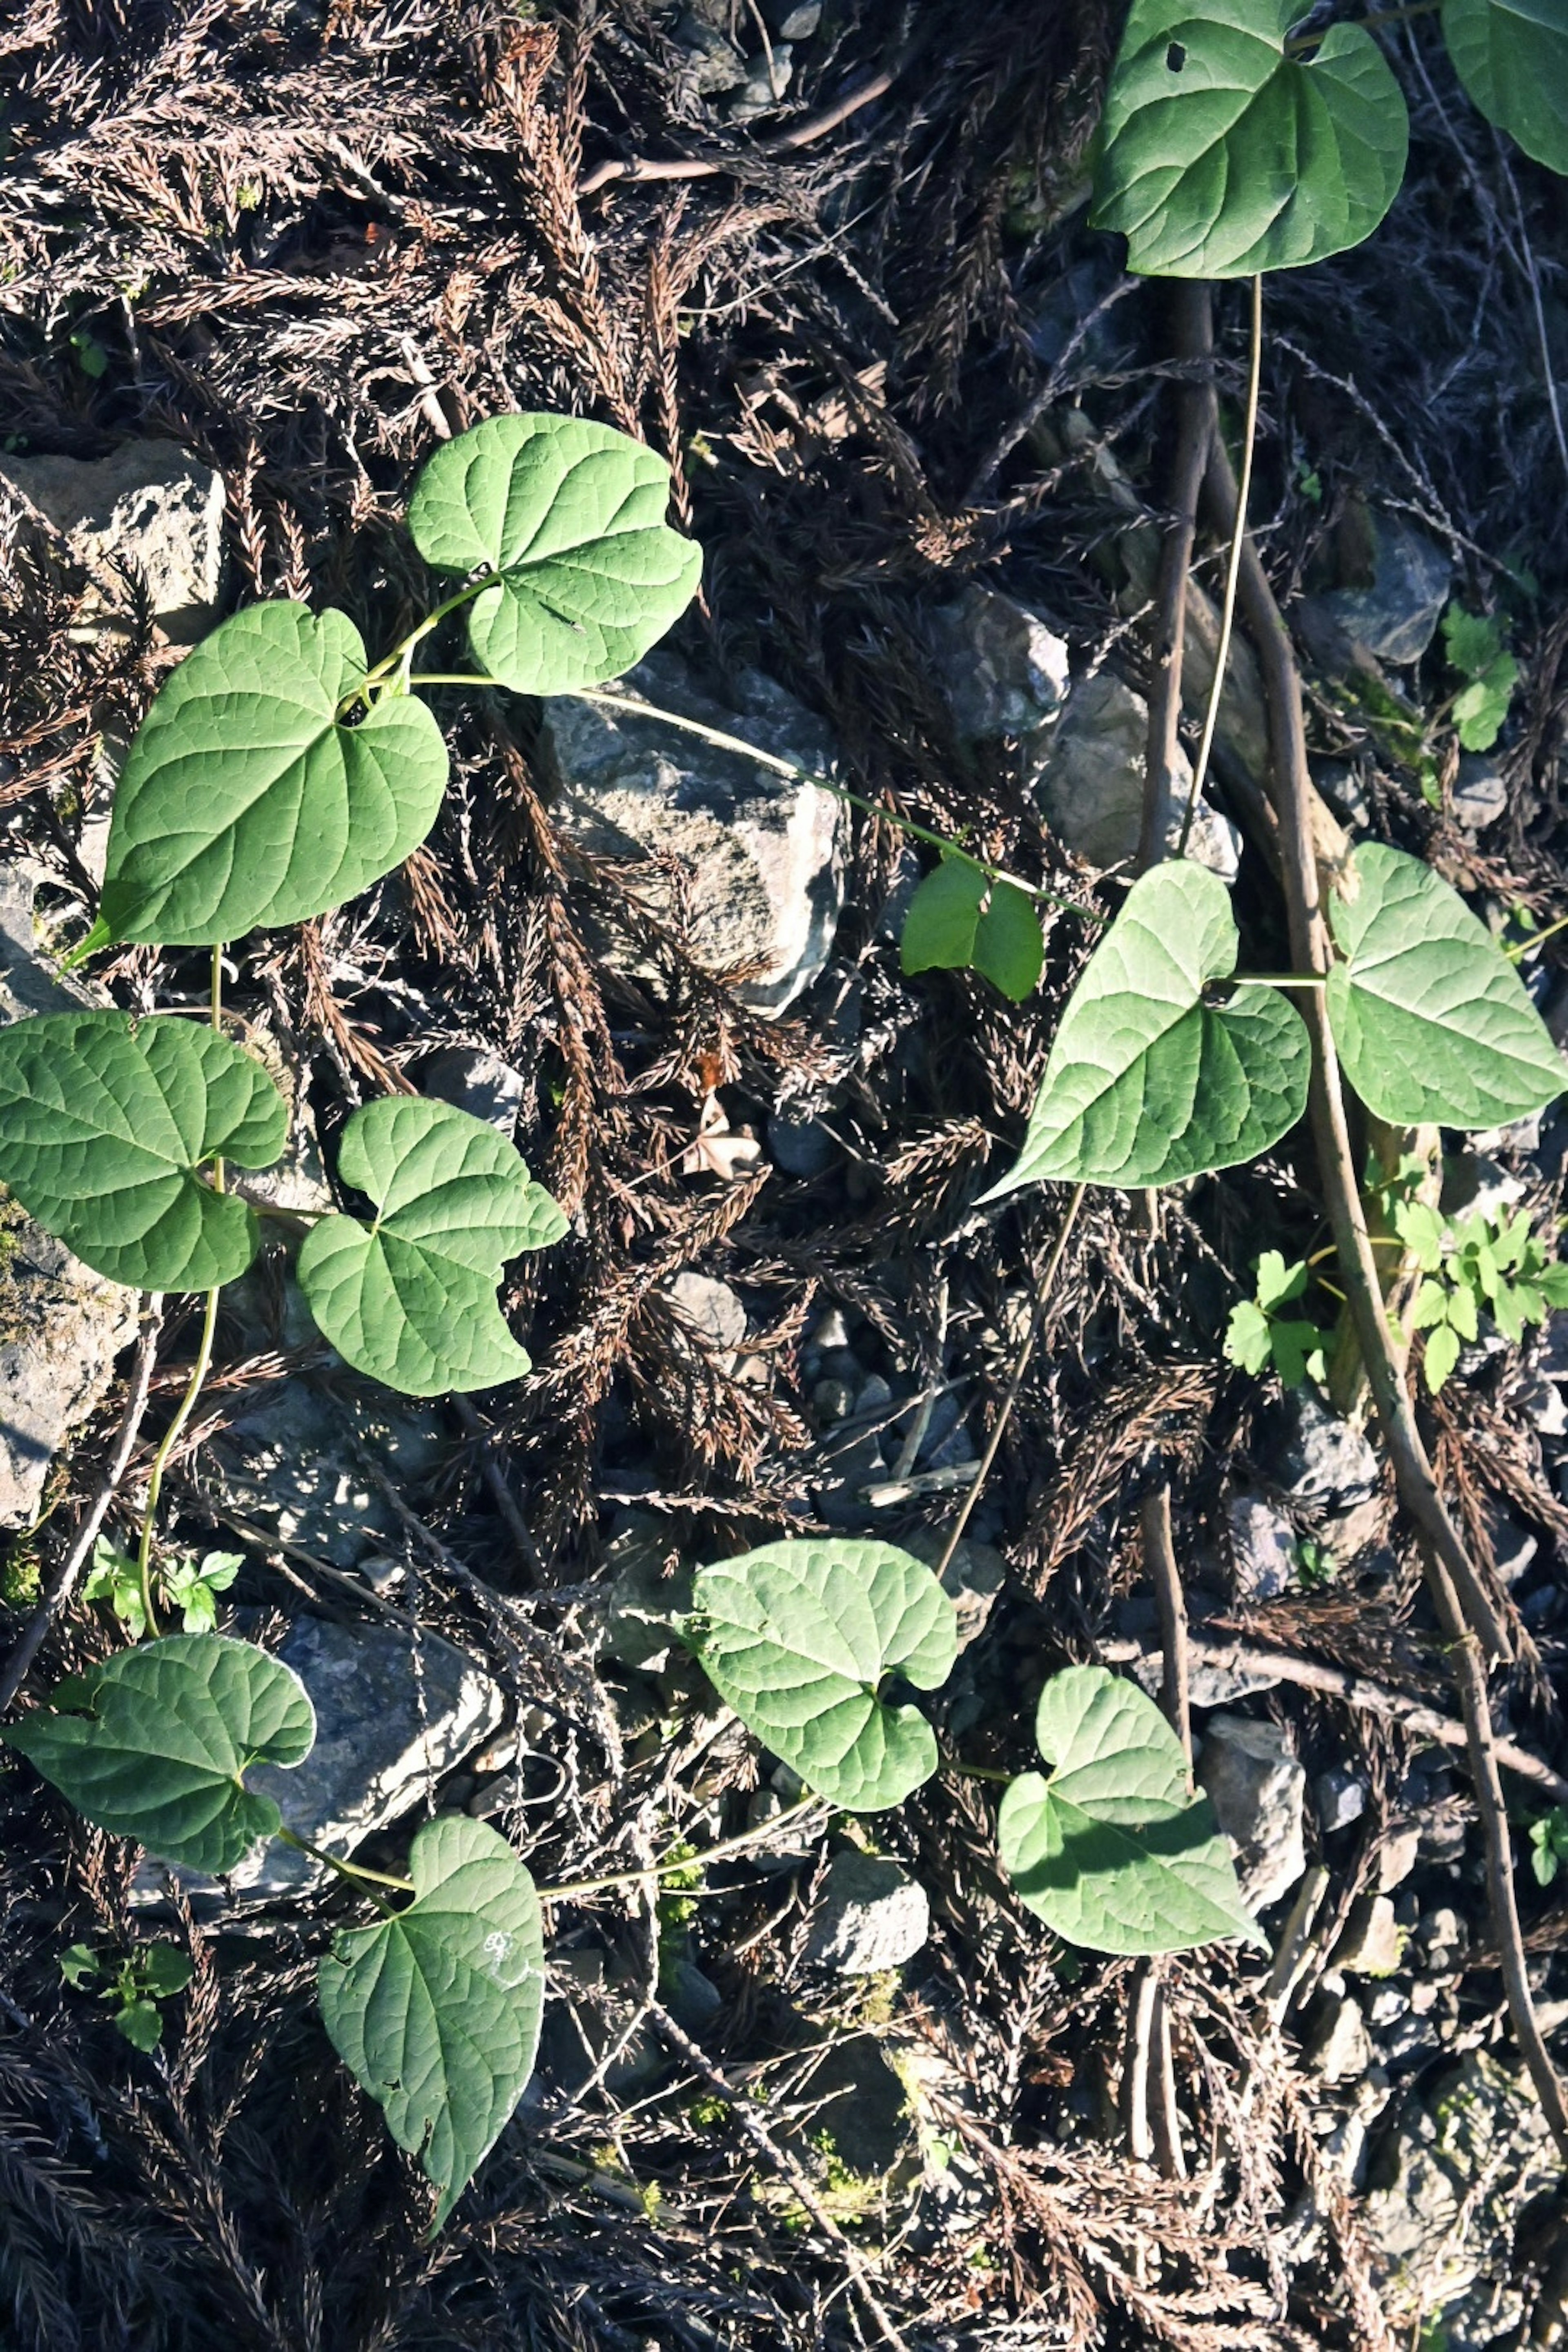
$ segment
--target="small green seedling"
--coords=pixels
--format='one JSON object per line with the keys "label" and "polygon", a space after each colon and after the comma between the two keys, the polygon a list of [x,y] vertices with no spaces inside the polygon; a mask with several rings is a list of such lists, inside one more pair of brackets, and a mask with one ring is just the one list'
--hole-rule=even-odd
{"label": "small green seedling", "polygon": [[[197,1559],[193,1557],[165,1560],[155,1575],[163,1606],[179,1612],[184,1632],[212,1632],[216,1624],[216,1596],[232,1587],[244,1556],[213,1551]],[[93,1564],[82,1589],[85,1601],[108,1603],[134,1641],[142,1640],[148,1628],[139,1562],[102,1537],[94,1546]]]}
{"label": "small green seedling", "polygon": [[1462,749],[1471,751],[1488,751],[1494,745],[1505,721],[1520,673],[1517,660],[1503,646],[1498,623],[1492,616],[1470,614],[1456,604],[1449,605],[1443,617],[1443,631],[1448,665],[1468,681],[1454,698],[1450,709]]}
{"label": "small green seedling", "polygon": [[1332,1551],[1317,1538],[1304,1535],[1297,1538],[1293,1546],[1297,1576],[1302,1591],[1312,1592],[1325,1590],[1334,1583],[1339,1574],[1339,1562]]}
{"label": "small green seedling", "polygon": [[1568,1869],[1568,1808],[1554,1806],[1548,1812],[1532,1822],[1530,1828],[1531,1861],[1533,1876],[1542,1888],[1553,1885],[1561,1866]]}
{"label": "small green seedling", "polygon": [[1015,1003],[1022,1003],[1038,984],[1044,960],[1044,938],[1039,916],[1031,898],[1013,882],[997,879],[958,850],[949,848],[935,869],[922,879],[910,904],[900,937],[901,970],[911,975],[929,969],[974,970]]}
{"label": "small green seedling", "polygon": [[1326,1350],[1332,1335],[1303,1316],[1286,1316],[1279,1310],[1302,1297],[1310,1276],[1305,1261],[1288,1265],[1279,1252],[1267,1251],[1257,1260],[1255,1299],[1238,1302],[1231,1310],[1224,1345],[1226,1360],[1257,1375],[1272,1367],[1287,1388],[1294,1388],[1309,1379],[1321,1384],[1326,1377]]}
{"label": "small green seedling", "polygon": [[195,1969],[188,1956],[175,1946],[161,1943],[133,1946],[118,1960],[108,1959],[79,1942],[58,1956],[62,1978],[76,1990],[101,1982],[98,1998],[112,2008],[114,2027],[139,2051],[147,2055],[158,2045],[163,2025],[156,2003],[182,1993],[191,1983]]}
{"label": "small green seedling", "polygon": [[1553,1308],[1568,1306],[1568,1265],[1552,1259],[1523,1210],[1508,1220],[1485,1213],[1450,1222],[1423,1202],[1406,1200],[1394,1205],[1394,1226],[1425,1276],[1412,1310],[1412,1330],[1427,1332],[1423,1373],[1430,1391],[1436,1394],[1455,1370],[1462,1346],[1479,1339],[1480,1317],[1485,1312],[1506,1339],[1517,1345],[1528,1326],[1543,1322]]}

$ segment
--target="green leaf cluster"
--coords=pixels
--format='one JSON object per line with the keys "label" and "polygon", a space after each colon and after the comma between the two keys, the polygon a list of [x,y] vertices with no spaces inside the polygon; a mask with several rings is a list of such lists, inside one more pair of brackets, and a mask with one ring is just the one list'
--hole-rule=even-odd
{"label": "green leaf cluster", "polygon": [[930,969],[974,970],[1015,1003],[1022,1003],[1037,985],[1044,961],[1044,935],[1034,901],[1013,882],[992,878],[985,869],[956,850],[943,850],[942,862],[918,886],[905,916],[900,942],[901,969],[910,976]]}
{"label": "green leaf cluster", "polygon": [[1531,1873],[1540,1885],[1546,1888],[1554,1883],[1560,1868],[1568,1864],[1568,1808],[1555,1806],[1531,1824],[1530,1834]]}
{"label": "green leaf cluster", "polygon": [[1267,1251],[1257,1260],[1255,1297],[1238,1302],[1231,1310],[1224,1344],[1226,1360],[1257,1375],[1272,1367],[1287,1388],[1300,1386],[1307,1378],[1321,1383],[1326,1377],[1325,1352],[1332,1335],[1304,1316],[1286,1316],[1280,1310],[1302,1298],[1308,1285],[1310,1270],[1303,1261],[1288,1265],[1279,1252]]}
{"label": "green leaf cluster", "polygon": [[1552,1258],[1523,1209],[1506,1221],[1485,1213],[1450,1221],[1425,1202],[1411,1200],[1394,1206],[1394,1226],[1425,1276],[1412,1307],[1412,1330],[1427,1332],[1422,1369],[1428,1388],[1436,1394],[1455,1370],[1462,1345],[1478,1340],[1480,1315],[1488,1313],[1501,1336],[1516,1345],[1529,1325],[1544,1321],[1551,1309],[1568,1306],[1568,1265]]}
{"label": "green leaf cluster", "polygon": [[1207,1799],[1190,1793],[1186,1759],[1180,1742],[1154,1703],[1134,1685],[1095,1666],[1079,1666],[1053,1676],[1041,1694],[1037,1719],[1037,1743],[1051,1772],[1022,1774],[1005,1791],[997,1822],[1003,1864],[1021,1900],[1067,1941],[1090,1949],[1121,1954],[1167,1953],[1236,1936],[1267,1948],[1267,1941],[1241,1903],[1231,1853]]}
{"label": "green leaf cluster", "polygon": [[97,1996],[111,2008],[113,2023],[121,2035],[143,2054],[150,2054],[161,2040],[163,2022],[156,2003],[187,1990],[195,1972],[188,1955],[170,1943],[132,1945],[118,1960],[106,1958],[83,1943],[68,1947],[58,1958],[62,1979],[74,1990],[84,1990],[102,1980]]}
{"label": "green leaf cluster", "polygon": [[[197,1559],[191,1556],[166,1560],[158,1569],[155,1580],[165,1607],[179,1613],[184,1633],[214,1632],[216,1622],[216,1596],[231,1588],[243,1560],[242,1555],[213,1551]],[[139,1562],[105,1538],[95,1542],[92,1565],[81,1591],[89,1602],[107,1602],[134,1640],[142,1640],[148,1629]]]}
{"label": "green leaf cluster", "polygon": [[1494,745],[1505,721],[1520,673],[1517,660],[1503,646],[1498,623],[1491,615],[1473,614],[1456,604],[1449,605],[1443,617],[1443,631],[1448,665],[1468,681],[1453,699],[1452,713],[1462,749],[1473,751],[1488,751]]}

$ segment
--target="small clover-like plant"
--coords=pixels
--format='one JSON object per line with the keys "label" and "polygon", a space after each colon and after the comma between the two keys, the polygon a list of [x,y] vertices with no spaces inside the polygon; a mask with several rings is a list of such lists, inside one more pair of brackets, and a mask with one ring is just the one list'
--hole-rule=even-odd
{"label": "small clover-like plant", "polygon": [[107,1957],[79,1942],[58,1956],[62,1979],[75,1990],[96,1988],[98,1998],[110,2008],[115,2029],[140,2052],[149,2055],[160,2042],[163,2021],[156,2005],[187,1990],[195,1971],[188,1955],[174,1944],[156,1942],[132,1945],[117,1958]]}
{"label": "small clover-like plant", "polygon": [[1554,1884],[1560,1869],[1568,1867],[1568,1808],[1554,1806],[1531,1824],[1529,1834],[1532,1874],[1542,1887]]}
{"label": "small clover-like plant", "polygon": [[1238,1302],[1231,1310],[1223,1348],[1226,1360],[1257,1375],[1272,1367],[1286,1388],[1299,1387],[1308,1378],[1321,1384],[1326,1376],[1326,1351],[1332,1335],[1303,1315],[1285,1315],[1281,1309],[1300,1300],[1309,1286],[1310,1268],[1304,1261],[1288,1265],[1280,1252],[1266,1250],[1257,1260],[1255,1298]]}
{"label": "small clover-like plant", "polygon": [[[180,1615],[182,1630],[188,1633],[215,1631],[216,1623],[216,1597],[232,1587],[244,1556],[212,1550],[199,1559],[190,1556],[166,1559],[156,1571],[155,1583],[164,1605]],[[81,1589],[85,1601],[107,1603],[134,1641],[142,1639],[149,1630],[140,1562],[101,1537],[95,1543],[92,1565]]]}
{"label": "small clover-like plant", "polygon": [[1013,1780],[1002,1799],[997,1838],[1004,1864],[1020,1900],[1069,1943],[1107,1953],[1147,1954],[1187,1949],[1229,1937],[1268,1945],[1240,1898],[1231,1851],[1206,1797],[1191,1794],[1185,1752],[1156,1705],[1134,1685],[1099,1667],[1079,1665],[1053,1676],[1040,1695],[1036,1738],[1050,1775],[1029,1772]]}
{"label": "small clover-like plant", "polygon": [[1552,1258],[1524,1209],[1507,1219],[1484,1212],[1450,1221],[1419,1200],[1395,1205],[1394,1225],[1424,1276],[1412,1308],[1412,1329],[1427,1333],[1422,1364],[1428,1390],[1438,1392],[1456,1367],[1462,1345],[1478,1340],[1481,1314],[1487,1314],[1504,1339],[1516,1345],[1530,1325],[1543,1322],[1552,1309],[1568,1305],[1568,1265]]}
{"label": "small clover-like plant", "polygon": [[1468,681],[1452,700],[1450,709],[1461,748],[1472,751],[1488,751],[1494,745],[1505,721],[1520,673],[1517,660],[1504,646],[1497,620],[1489,615],[1471,614],[1455,603],[1445,611],[1442,626],[1448,666]]}

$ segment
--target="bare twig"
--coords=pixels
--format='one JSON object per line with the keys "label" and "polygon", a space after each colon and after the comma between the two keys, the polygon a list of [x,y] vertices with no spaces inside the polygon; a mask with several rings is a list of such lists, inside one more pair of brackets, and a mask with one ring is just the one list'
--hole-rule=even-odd
{"label": "bare twig", "polygon": [[984,499],[997,470],[1062,393],[1067,383],[1068,365],[1090,333],[1110,309],[1141,285],[1141,279],[1125,276],[1097,301],[1071,332],[1038,390],[1002,430],[986,452],[965,491],[965,502],[973,507]]}
{"label": "bare twig", "polygon": [[[1465,1749],[1468,1740],[1465,1726],[1413,1699],[1326,1663],[1239,1642],[1220,1641],[1200,1633],[1189,1633],[1189,1647],[1206,1664],[1242,1675],[1272,1679],[1333,1696],[1355,1709],[1400,1722],[1413,1736],[1457,1749]],[[1568,1803],[1568,1779],[1512,1740],[1505,1738],[1493,1741],[1498,1763],[1539,1788],[1556,1803]],[[1107,1662],[1153,1664],[1155,1654],[1133,1640],[1112,1640],[1100,1644],[1100,1654]]]}
{"label": "bare twig", "polygon": [[[1142,873],[1163,857],[1174,806],[1189,574],[1194,543],[1198,504],[1215,415],[1213,383],[1186,379],[1177,390],[1177,437],[1155,595],[1157,621],[1149,701],[1145,786],[1136,867]],[[1172,291],[1173,329],[1177,358],[1186,361],[1213,362],[1213,323],[1210,289],[1202,281],[1180,281]]]}
{"label": "bare twig", "polygon": [[723,2073],[657,2001],[650,2006],[649,2020],[657,2032],[727,2102],[737,2126],[784,2178],[816,2226],[837,2247],[858,2295],[893,2352],[908,2352],[908,2347],[879,2299],[858,2252],[822,2203],[808,2175],[795,2156],[770,2131],[747,2093],[733,2086]]}
{"label": "bare twig", "polygon": [[1145,1563],[1153,1582],[1161,1628],[1163,1665],[1161,1704],[1186,1755],[1190,1775],[1192,1757],[1189,1690],[1188,1629],[1184,1591],[1174,1551],[1168,1484],[1144,1496],[1140,1508]]}
{"label": "bare twig", "polygon": [[788,154],[826,136],[889,89],[896,77],[896,69],[882,70],[841,95],[836,101],[780,134],[734,154],[661,160],[638,157],[604,161],[584,175],[578,184],[578,196],[586,196],[615,182],[639,184],[704,178],[729,173],[743,174],[749,163]]}
{"label": "bare twig", "polygon": [[149,1298],[121,1424],[110,1458],[96,1495],[79,1521],[62,1565],[0,1673],[0,1715],[10,1708],[52,1622],[69,1597],[89,1558],[131,1459],[147,1406],[163,1317],[163,1297],[153,1293]]}

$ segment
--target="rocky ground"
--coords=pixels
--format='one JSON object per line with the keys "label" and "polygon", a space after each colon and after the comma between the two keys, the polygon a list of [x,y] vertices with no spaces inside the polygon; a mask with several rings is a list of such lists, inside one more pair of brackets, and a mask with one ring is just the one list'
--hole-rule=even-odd
{"label": "rocky ground", "polygon": [[[1220,1337],[1260,1249],[1305,1255],[1323,1238],[1308,1145],[1163,1198],[1156,1225],[1092,1198],[951,1581],[965,1649],[939,1706],[948,1748],[993,1769],[1030,1762],[1034,1696],[1047,1673],[1098,1656],[1154,1685],[1162,1671],[1140,1502],[1172,1482],[1199,1767],[1279,1958],[1196,1954],[1162,1979],[1173,2068],[1163,2144],[1145,2151],[1129,2092],[1146,1979],[1066,1950],[1009,1897],[984,1782],[946,1776],[889,1815],[716,1873],[711,1896],[561,1906],[541,2068],[514,2124],[446,2232],[333,2059],[308,1999],[342,1902],[274,1849],[246,1878],[174,1886],[68,1815],[19,1765],[0,1770],[0,2338],[24,2347],[1422,2347],[1560,2344],[1568,2329],[1562,2179],[1505,2019],[1452,1693],[1385,1464],[1353,1415],[1227,1362]],[[438,440],[512,406],[572,408],[640,432],[672,459],[677,515],[706,549],[703,600],[633,684],[1088,906],[1137,846],[1170,333],[1159,290],[1120,278],[1082,181],[1115,13],[1098,0],[970,13],[838,0],[585,0],[560,10],[356,0],[7,8],[0,173],[0,1018],[71,1001],[195,1003],[195,955],[136,950],[66,982],[50,958],[80,934],[124,746],[161,678],[216,615],[307,593],[389,644],[430,601],[399,520],[414,471]],[[1016,1141],[1085,928],[1053,917],[1039,995],[1021,1010],[976,978],[900,974],[900,914],[928,856],[892,824],[688,739],[561,703],[439,696],[455,787],[426,850],[371,895],[237,956],[229,1001],[292,1083],[281,1205],[328,1202],[321,1147],[363,1095],[407,1086],[461,1104],[514,1138],[573,1220],[569,1240],[517,1268],[509,1303],[536,1371],[469,1407],[406,1405],[358,1382],[309,1335],[280,1255],[232,1299],[216,1370],[177,1457],[172,1525],[241,1553],[223,1621],[278,1648],[305,1677],[323,1726],[289,1813],[372,1864],[430,1807],[496,1822],[543,1883],[765,1826],[792,1793],[670,1645],[683,1574],[784,1528],[885,1534],[934,1560],[1004,1393],[1062,1204],[1048,1191],[971,1205]],[[1557,193],[1458,104],[1418,24],[1394,40],[1415,121],[1406,193],[1373,244],[1271,286],[1255,516],[1308,667],[1314,778],[1349,832],[1419,850],[1499,925],[1563,913],[1568,787],[1568,466],[1542,349],[1568,371],[1568,234]],[[1548,1766],[1568,1770],[1561,1706],[1568,1626],[1568,1315],[1515,1346],[1486,1328],[1429,1412],[1439,1465],[1499,1590],[1519,1659],[1498,1723]],[[13,1208],[0,1242],[0,1642],[22,1637],[113,1438],[137,1302],[86,1273]],[[1283,929],[1255,830],[1268,766],[1257,667],[1238,646],[1194,855],[1236,877],[1261,962]],[[65,1947],[120,1949],[156,1929],[189,1942],[191,1992],[170,2004],[161,2046],[139,2054],[58,1969]],[[1527,1206],[1542,1232],[1560,1214],[1568,1117],[1451,1139],[1446,1205]],[[1501,614],[1522,671],[1494,751],[1460,754],[1439,617],[1452,599]],[[1538,1890],[1526,1865],[1542,1785],[1510,1779],[1533,1988],[1568,2064],[1563,1883]],[[27,1687],[106,1652],[108,1613],[78,1601],[51,1627]],[[168,1302],[149,1427],[172,1411],[195,1340]],[[1568,969],[1549,941],[1521,967],[1568,1035]],[[1185,688],[1199,712],[1214,657],[1205,552]],[[1238,292],[1219,303],[1226,415],[1241,383]]]}

